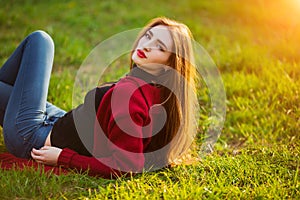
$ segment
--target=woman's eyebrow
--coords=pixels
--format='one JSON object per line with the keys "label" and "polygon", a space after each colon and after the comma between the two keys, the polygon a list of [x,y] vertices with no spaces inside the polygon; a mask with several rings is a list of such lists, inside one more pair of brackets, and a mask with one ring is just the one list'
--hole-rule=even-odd
{"label": "woman's eyebrow", "polygon": [[148,30],[148,32],[151,36],[152,38],[153,34],[151,30]]}
{"label": "woman's eyebrow", "polygon": [[[167,47],[159,38],[158,41],[163,47],[164,45],[164,47],[167,51]],[[151,36],[152,37],[153,37],[153,33],[150,29],[148,32]]]}
{"label": "woman's eyebrow", "polygon": [[164,47],[167,51],[167,46],[160,40],[158,38],[158,42],[163,46],[164,46]]}

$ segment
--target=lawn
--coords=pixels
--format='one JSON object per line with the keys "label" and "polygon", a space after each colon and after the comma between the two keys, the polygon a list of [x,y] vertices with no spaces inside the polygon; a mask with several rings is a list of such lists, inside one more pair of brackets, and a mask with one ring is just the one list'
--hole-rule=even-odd
{"label": "lawn", "polygon": [[[128,1],[122,0],[100,1],[67,1],[51,0],[47,1],[21,0],[8,1],[0,0],[0,64],[4,63],[20,41],[29,33],[38,29],[44,30],[52,36],[56,46],[53,74],[50,84],[49,101],[67,110],[72,109],[72,92],[76,73],[84,59],[96,45],[113,35],[131,29],[140,28],[153,17],[166,16],[183,22],[189,26],[197,42],[202,45],[212,58],[221,75],[226,93],[226,116],[222,133],[214,147],[214,152],[205,156],[196,164],[188,166],[181,166],[138,175],[130,178],[120,178],[116,180],[108,180],[72,173],[60,176],[41,174],[31,169],[23,171],[0,171],[0,199],[7,199],[207,199],[300,199],[299,155],[300,151],[300,99],[299,95],[300,81],[300,0],[208,0],[164,1],[154,0],[145,2],[134,0]],[[209,109],[209,98],[202,98],[204,115]],[[205,132],[208,126],[204,118],[199,122],[201,131]],[[6,151],[1,133],[0,138],[0,152]],[[125,69],[120,69],[111,75],[111,77],[119,76]],[[198,146],[202,141],[197,141]]]}

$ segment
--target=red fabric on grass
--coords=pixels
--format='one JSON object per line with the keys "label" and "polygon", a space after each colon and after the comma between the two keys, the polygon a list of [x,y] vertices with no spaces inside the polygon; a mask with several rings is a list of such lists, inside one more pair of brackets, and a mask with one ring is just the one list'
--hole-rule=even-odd
{"label": "red fabric on grass", "polygon": [[65,169],[57,166],[53,166],[45,165],[38,163],[35,161],[31,159],[29,159],[19,158],[9,153],[1,153],[0,156],[0,168],[6,170],[23,170],[27,168],[32,168],[36,170],[40,170],[41,174],[42,172],[47,173],[52,173],[57,175],[66,174],[69,172],[68,169]]}

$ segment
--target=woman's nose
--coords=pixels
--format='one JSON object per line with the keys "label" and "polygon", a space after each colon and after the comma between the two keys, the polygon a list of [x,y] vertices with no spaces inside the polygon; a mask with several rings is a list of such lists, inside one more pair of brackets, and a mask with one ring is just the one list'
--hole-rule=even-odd
{"label": "woman's nose", "polygon": [[143,49],[144,51],[148,52],[152,49],[149,47],[145,47],[144,45]]}
{"label": "woman's nose", "polygon": [[154,42],[150,40],[150,41],[147,42],[143,44],[143,49],[148,52],[151,51],[151,50],[154,46]]}

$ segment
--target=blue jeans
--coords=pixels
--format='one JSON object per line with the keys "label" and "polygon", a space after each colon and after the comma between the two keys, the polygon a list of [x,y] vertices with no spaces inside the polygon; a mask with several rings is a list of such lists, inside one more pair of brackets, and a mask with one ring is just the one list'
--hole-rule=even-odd
{"label": "blue jeans", "polygon": [[8,59],[0,69],[0,123],[3,128],[3,132],[5,144],[8,151],[18,157],[29,158],[32,148],[40,149],[43,145],[56,120],[64,115],[65,111],[47,102],[47,97],[50,77],[52,68],[54,53],[54,45],[50,36],[42,31],[36,31],[27,36]]}

